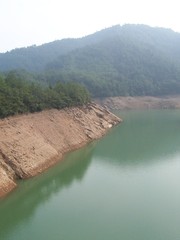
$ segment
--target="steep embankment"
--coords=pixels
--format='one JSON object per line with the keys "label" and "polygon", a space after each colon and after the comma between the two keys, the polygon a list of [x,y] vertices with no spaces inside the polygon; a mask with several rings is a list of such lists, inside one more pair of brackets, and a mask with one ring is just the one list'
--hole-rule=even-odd
{"label": "steep embankment", "polygon": [[18,177],[23,179],[34,176],[46,169],[62,158],[63,154],[79,147],[94,139],[100,138],[101,136],[105,134],[108,129],[121,121],[120,119],[105,109],[95,104],[90,104],[85,107],[73,108],[57,111],[59,110],[50,110],[37,113],[8,118],[0,121],[0,196],[4,195],[17,186],[15,181]]}

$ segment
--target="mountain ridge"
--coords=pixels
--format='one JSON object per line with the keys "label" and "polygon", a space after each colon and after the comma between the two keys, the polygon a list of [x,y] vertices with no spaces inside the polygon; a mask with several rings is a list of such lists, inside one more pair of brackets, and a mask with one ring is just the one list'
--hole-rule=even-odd
{"label": "mountain ridge", "polygon": [[156,27],[156,28],[140,24],[127,24],[122,26],[118,25],[104,29],[93,34],[77,39],[65,39],[45,44],[38,47],[32,47],[25,49],[14,50],[4,55],[0,55],[0,71],[6,71],[18,68],[24,69],[31,72],[38,73],[37,79],[50,85],[54,84],[59,80],[63,82],[74,81],[83,84],[90,92],[93,97],[121,96],[148,95],[180,94],[180,34],[170,29]]}

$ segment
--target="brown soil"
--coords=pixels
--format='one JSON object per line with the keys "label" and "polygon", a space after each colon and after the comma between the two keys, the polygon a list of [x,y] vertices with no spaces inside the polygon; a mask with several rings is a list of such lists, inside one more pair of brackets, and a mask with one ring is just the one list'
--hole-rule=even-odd
{"label": "brown soil", "polygon": [[0,120],[0,196],[4,195],[13,189],[16,185],[15,179],[20,178],[25,179],[36,175],[42,172],[62,158],[63,154],[84,145],[91,140],[99,138],[106,133],[107,130],[114,125],[120,122],[121,120],[107,110],[95,104],[91,104],[87,106],[79,108],[73,108],[57,111],[59,110],[49,110],[37,113],[12,117]]}
{"label": "brown soil", "polygon": [[158,97],[147,96],[143,97],[113,97],[101,99],[96,99],[96,102],[102,105],[106,106],[110,109],[124,110],[127,109],[180,109],[180,96],[174,96]]}

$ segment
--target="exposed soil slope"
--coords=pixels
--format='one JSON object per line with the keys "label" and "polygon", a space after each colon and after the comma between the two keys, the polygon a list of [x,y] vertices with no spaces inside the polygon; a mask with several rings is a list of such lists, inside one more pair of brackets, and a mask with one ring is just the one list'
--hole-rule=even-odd
{"label": "exposed soil slope", "polygon": [[89,104],[88,106],[77,108],[73,108],[57,111],[59,110],[49,110],[38,113],[19,116],[15,117],[11,117],[0,121],[0,196],[4,195],[13,189],[16,185],[15,179],[19,178],[23,179],[37,175],[49,167],[62,158],[63,154],[79,147],[94,139],[100,138],[101,136],[105,134],[108,129],[122,120],[120,119],[105,109],[95,104]]}
{"label": "exposed soil slope", "polygon": [[178,96],[155,97],[150,96],[138,97],[112,97],[100,99],[96,99],[96,102],[102,105],[104,105],[106,106],[110,109],[118,110],[133,109],[180,109],[180,96],[176,95]]}

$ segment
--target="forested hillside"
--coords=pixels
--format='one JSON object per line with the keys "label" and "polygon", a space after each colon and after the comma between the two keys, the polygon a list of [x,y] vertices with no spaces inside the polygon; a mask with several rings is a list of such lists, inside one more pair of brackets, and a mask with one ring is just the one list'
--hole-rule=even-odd
{"label": "forested hillside", "polygon": [[61,79],[71,79],[85,84],[90,91],[95,96],[106,96],[129,95],[159,95],[180,93],[180,34],[174,33],[173,31],[165,29],[156,29],[145,26],[134,26],[129,25],[122,27],[114,27],[112,33],[108,31],[111,37],[105,39],[99,43],[76,50],[66,55],[60,57],[47,65],[47,70],[52,72],[52,80],[54,75],[58,73]]}
{"label": "forested hillside", "polygon": [[50,62],[54,60],[59,56],[64,55],[72,51],[73,50],[77,49],[93,44],[100,42],[103,40],[106,34],[100,31],[99,33],[93,34],[86,37],[81,38],[77,39],[68,39],[58,40],[38,46],[34,45],[29,47],[16,49],[13,50],[5,53],[0,53],[0,71],[7,71],[17,69],[23,69],[32,72],[38,72],[43,71],[46,65]]}
{"label": "forested hillside", "polygon": [[58,41],[43,45],[39,47],[33,47],[21,49],[17,49],[5,54],[0,54],[0,71],[9,70],[15,68],[21,68],[33,72],[33,77],[36,81],[53,85],[58,81],[65,82],[74,81],[82,84],[88,88],[92,96],[99,97],[125,95],[155,95],[180,94],[180,33],[176,33],[169,29],[155,28],[143,25],[127,25],[121,26],[117,25],[80,39],[70,39]]}

